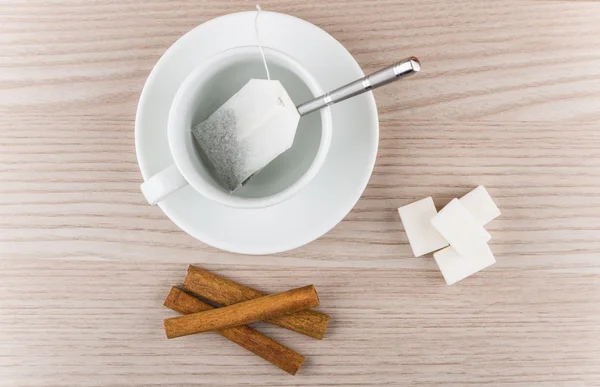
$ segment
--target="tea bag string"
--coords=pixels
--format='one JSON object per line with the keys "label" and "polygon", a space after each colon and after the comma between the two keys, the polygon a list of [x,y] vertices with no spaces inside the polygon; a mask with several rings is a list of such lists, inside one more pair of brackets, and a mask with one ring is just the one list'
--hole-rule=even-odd
{"label": "tea bag string", "polygon": [[257,11],[255,19],[255,31],[257,44],[261,53],[264,66],[266,71],[267,79],[270,80],[270,75],[269,70],[264,52],[259,35],[258,20],[261,10],[261,9],[260,5],[256,4]]}

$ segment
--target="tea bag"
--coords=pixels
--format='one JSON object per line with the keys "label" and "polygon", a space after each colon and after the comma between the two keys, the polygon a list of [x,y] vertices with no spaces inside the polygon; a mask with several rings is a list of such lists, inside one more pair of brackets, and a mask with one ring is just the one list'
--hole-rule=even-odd
{"label": "tea bag", "polygon": [[257,43],[265,68],[267,79],[252,79],[207,119],[192,129],[193,135],[210,161],[223,184],[232,192],[238,188],[255,173],[263,168],[279,155],[287,150],[292,146],[300,116],[297,109],[281,83],[276,80],[271,80],[268,67],[258,32],[258,19],[261,9],[257,4],[257,12],[255,20],[255,30]]}
{"label": "tea bag", "polygon": [[293,102],[280,82],[275,80],[252,79],[207,119],[192,129],[193,135],[211,162],[217,174],[226,188],[233,192],[255,173],[263,168],[279,155],[291,147],[293,143],[300,116]]}

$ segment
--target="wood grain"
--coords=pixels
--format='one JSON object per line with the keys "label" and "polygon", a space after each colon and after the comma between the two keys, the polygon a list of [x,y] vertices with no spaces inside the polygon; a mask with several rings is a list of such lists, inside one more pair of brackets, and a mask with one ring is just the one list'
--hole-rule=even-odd
{"label": "wood grain", "polygon": [[[391,87],[375,91],[381,120],[380,153],[372,179],[360,202],[344,221],[325,236],[303,248],[275,256],[243,258],[207,247],[181,232],[157,208],[146,205],[139,190],[141,179],[134,152],[133,129],[136,104],[146,77],[163,51],[189,29],[215,16],[253,8],[255,3],[243,1],[176,0],[125,1],[4,0],[0,7],[0,325],[0,386],[20,386],[286,385],[557,386],[600,386],[600,112],[600,3],[591,1],[538,1],[342,0],[334,2],[283,0],[261,0],[262,9],[291,13],[325,29],[346,46],[367,72],[411,54],[421,58],[424,71],[403,88]],[[160,305],[171,286],[181,283],[188,263],[195,263],[267,293],[315,282],[325,312],[333,317],[325,340],[318,341],[258,323],[259,330],[308,356],[301,374],[292,380],[247,352],[211,334],[170,341],[163,338],[162,319],[168,315]],[[504,214],[489,225],[497,265],[454,286],[446,287],[431,258],[413,258],[394,208],[431,194],[439,207],[481,183],[487,187]]]}

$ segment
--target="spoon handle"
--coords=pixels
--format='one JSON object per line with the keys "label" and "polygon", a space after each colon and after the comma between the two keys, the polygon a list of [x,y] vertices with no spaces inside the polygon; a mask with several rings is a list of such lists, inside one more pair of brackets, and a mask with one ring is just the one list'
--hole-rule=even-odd
{"label": "spoon handle", "polygon": [[353,97],[368,91],[387,84],[404,77],[420,71],[421,68],[419,60],[415,57],[410,57],[393,65],[386,67],[371,74],[309,101],[308,101],[297,106],[299,114],[303,116],[333,104]]}

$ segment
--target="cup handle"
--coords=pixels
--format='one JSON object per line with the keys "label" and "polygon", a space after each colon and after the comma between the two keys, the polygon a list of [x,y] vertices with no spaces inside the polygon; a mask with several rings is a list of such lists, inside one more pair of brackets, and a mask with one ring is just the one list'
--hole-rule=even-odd
{"label": "cup handle", "polygon": [[178,189],[183,187],[189,183],[184,178],[175,164],[173,164],[148,179],[148,180],[141,184],[141,190],[149,204],[154,205],[163,200],[167,196]]}

